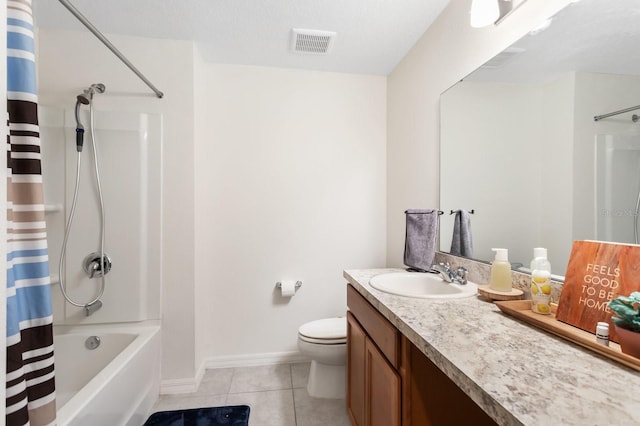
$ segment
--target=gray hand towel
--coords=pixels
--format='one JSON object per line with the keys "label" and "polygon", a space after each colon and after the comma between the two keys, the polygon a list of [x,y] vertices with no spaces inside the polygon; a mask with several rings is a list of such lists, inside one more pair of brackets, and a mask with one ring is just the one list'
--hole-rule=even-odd
{"label": "gray hand towel", "polygon": [[406,228],[404,258],[404,264],[410,268],[420,271],[427,271],[431,269],[435,253],[438,226],[439,210],[435,209],[408,209],[406,212]]}
{"label": "gray hand towel", "polygon": [[450,252],[450,254],[469,258],[473,257],[473,246],[469,211],[461,210],[457,210],[455,214],[453,234]]}

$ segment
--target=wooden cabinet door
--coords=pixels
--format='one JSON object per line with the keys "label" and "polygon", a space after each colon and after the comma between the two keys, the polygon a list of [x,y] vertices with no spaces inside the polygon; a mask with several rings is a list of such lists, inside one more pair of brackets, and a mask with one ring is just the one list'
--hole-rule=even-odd
{"label": "wooden cabinet door", "polygon": [[353,426],[365,426],[365,367],[366,335],[364,331],[351,313],[347,311],[347,409]]}
{"label": "wooden cabinet door", "polygon": [[367,337],[365,346],[366,352],[366,370],[365,381],[366,397],[365,424],[368,426],[400,426],[401,403],[400,399],[401,395],[401,383],[400,376],[372,341]]}
{"label": "wooden cabinet door", "polygon": [[405,371],[406,375],[402,379],[405,385],[405,392],[403,396],[407,418],[411,425],[428,426],[453,425],[496,426],[498,425],[462,390],[443,372],[416,347],[407,340],[403,347],[407,354],[409,366]]}

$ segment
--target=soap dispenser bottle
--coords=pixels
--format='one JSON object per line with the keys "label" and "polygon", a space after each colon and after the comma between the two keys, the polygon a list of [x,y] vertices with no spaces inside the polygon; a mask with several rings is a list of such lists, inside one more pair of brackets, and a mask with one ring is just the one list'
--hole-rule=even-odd
{"label": "soap dispenser bottle", "polygon": [[550,314],[551,282],[550,284],[551,272],[550,263],[547,258],[547,248],[534,248],[534,258],[531,263],[531,283],[532,311],[541,314]]}
{"label": "soap dispenser bottle", "polygon": [[511,266],[508,260],[508,250],[501,248],[493,248],[492,250],[496,252],[494,261],[492,262],[490,278],[490,284],[489,288],[492,290],[502,292],[510,292],[512,289]]}

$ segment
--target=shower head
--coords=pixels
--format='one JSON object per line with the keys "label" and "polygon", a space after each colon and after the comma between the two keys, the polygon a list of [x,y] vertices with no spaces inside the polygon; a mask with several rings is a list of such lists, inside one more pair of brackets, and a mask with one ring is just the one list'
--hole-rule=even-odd
{"label": "shower head", "polygon": [[77,97],[77,103],[87,105],[89,104],[91,100],[86,90],[85,93],[79,94]]}
{"label": "shower head", "polygon": [[104,93],[106,88],[104,84],[100,83],[95,83],[97,84],[92,84],[89,88],[85,89],[82,93],[77,96],[77,102],[85,105],[89,105],[92,100],[95,93]]}
{"label": "shower head", "polygon": [[89,88],[85,89],[81,94],[77,95],[77,99],[75,107],[76,131],[76,148],[78,152],[81,152],[83,147],[84,131],[84,127],[82,124],[80,117],[80,109],[81,105],[90,105],[92,101],[94,93],[104,93],[106,88],[104,84],[100,83],[95,83],[97,84],[92,84]]}

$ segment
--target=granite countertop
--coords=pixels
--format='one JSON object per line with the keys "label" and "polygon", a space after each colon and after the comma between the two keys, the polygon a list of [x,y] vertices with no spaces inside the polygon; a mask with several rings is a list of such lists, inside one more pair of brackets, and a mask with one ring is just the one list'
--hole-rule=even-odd
{"label": "granite countertop", "polygon": [[531,326],[502,313],[497,306],[478,297],[443,300],[410,298],[381,292],[368,285],[369,279],[377,274],[402,271],[397,269],[344,270],[344,277],[362,295],[486,412],[500,425],[625,425],[640,424],[640,373],[579,346]]}

